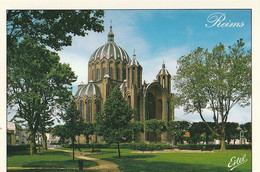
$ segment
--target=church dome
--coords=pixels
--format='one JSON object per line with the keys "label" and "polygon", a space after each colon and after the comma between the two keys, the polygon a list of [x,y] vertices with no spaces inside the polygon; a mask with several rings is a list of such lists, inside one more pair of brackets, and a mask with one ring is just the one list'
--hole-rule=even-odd
{"label": "church dome", "polygon": [[98,59],[102,60],[104,58],[111,59],[109,58],[114,58],[115,60],[120,59],[123,61],[126,60],[124,61],[130,62],[130,60],[129,56],[125,50],[119,46],[114,42],[114,35],[112,31],[112,26],[110,26],[110,32],[108,34],[108,42],[104,45],[98,48],[91,56],[89,61],[95,60]]}
{"label": "church dome", "polygon": [[79,89],[78,90],[75,94],[75,97],[85,97],[85,96],[94,98],[95,97],[101,97],[101,93],[97,85],[94,84],[93,81],[90,81],[88,84],[84,85]]}

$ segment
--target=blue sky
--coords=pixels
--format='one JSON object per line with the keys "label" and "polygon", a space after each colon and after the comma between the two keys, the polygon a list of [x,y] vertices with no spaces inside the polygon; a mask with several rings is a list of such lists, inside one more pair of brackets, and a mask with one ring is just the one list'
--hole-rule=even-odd
{"label": "blue sky", "polygon": [[[152,82],[161,68],[164,59],[166,67],[173,76],[176,72],[176,66],[178,58],[187,54],[198,47],[207,48],[210,50],[216,45],[221,42],[226,46],[234,44],[240,38],[244,39],[246,49],[251,49],[251,10],[105,10],[104,24],[105,30],[103,33],[98,33],[90,32],[88,36],[84,37],[73,37],[72,46],[68,47],[64,47],[62,51],[58,52],[62,62],[69,63],[79,79],[73,84],[73,92],[75,93],[77,89],[77,85],[82,82],[87,83],[87,71],[88,61],[92,53],[99,47],[106,43],[110,24],[110,20],[112,20],[113,31],[115,36],[115,43],[126,50],[131,58],[135,48],[137,59],[143,67],[143,79],[147,82]],[[251,121],[251,107],[243,108],[236,106],[230,111],[229,121],[242,123]],[[208,28],[204,25],[213,25],[207,21],[208,16],[214,13],[221,13],[225,14],[225,19],[220,23],[243,23],[243,27],[219,27],[215,26]],[[199,121],[201,120],[198,114],[184,115],[182,108],[175,109],[175,116],[177,120]],[[205,118],[211,121],[212,117],[210,111],[205,110]]]}

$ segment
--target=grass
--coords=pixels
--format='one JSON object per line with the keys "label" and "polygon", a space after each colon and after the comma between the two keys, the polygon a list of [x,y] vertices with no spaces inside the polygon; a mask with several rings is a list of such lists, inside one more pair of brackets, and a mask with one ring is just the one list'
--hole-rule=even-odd
{"label": "grass", "polygon": [[[40,167],[61,168],[78,168],[78,162],[76,158],[74,162],[72,160],[72,156],[65,152],[52,150],[42,151],[37,155],[30,156],[29,154],[29,150],[24,151],[12,152],[13,153],[8,152],[7,161],[7,166],[10,167]],[[85,159],[84,164],[84,168],[86,168],[99,165],[95,162],[91,161],[86,161]],[[36,170],[15,170],[16,171],[38,171]],[[74,171],[72,170],[55,170],[57,171],[63,171],[61,172],[70,171]],[[43,171],[45,170],[37,170],[39,171]],[[10,170],[10,171],[14,171],[14,170]],[[53,171],[55,171],[54,170],[50,170]]]}
{"label": "grass", "polygon": [[[225,152],[215,151],[215,153],[144,153],[146,154],[131,153],[131,150],[127,149],[121,149],[121,154],[122,158],[119,160],[116,149],[102,149],[101,154],[97,154],[89,155],[91,157],[98,158],[110,161],[115,163],[119,165],[120,170],[124,171],[165,171],[178,172],[182,171],[189,172],[209,172],[207,171],[216,172],[220,172],[231,171],[227,166],[233,156],[241,157],[245,154],[248,161],[234,169],[233,171],[247,172],[251,171],[251,150],[228,150]],[[89,151],[92,149],[81,149],[84,151]]]}

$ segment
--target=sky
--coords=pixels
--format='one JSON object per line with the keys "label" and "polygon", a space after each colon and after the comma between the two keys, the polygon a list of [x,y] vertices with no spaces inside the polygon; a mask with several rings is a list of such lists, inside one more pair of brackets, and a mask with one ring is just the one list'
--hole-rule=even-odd
{"label": "sky", "polygon": [[[221,42],[226,46],[233,45],[238,39],[243,38],[245,45],[245,49],[251,49],[251,10],[105,10],[104,25],[105,30],[101,33],[90,32],[86,37],[73,36],[72,46],[64,47],[62,51],[58,52],[61,58],[61,62],[69,63],[75,73],[78,77],[77,81],[73,84],[73,92],[75,93],[77,89],[77,85],[82,82],[86,84],[88,77],[88,62],[91,55],[95,50],[107,42],[107,35],[109,31],[110,21],[112,21],[113,32],[115,36],[115,40],[116,44],[125,49],[131,58],[135,49],[137,59],[143,68],[143,79],[148,83],[152,82],[161,68],[164,61],[168,70],[172,76],[176,74],[176,67],[177,61],[181,56],[189,54],[193,50],[199,47],[211,50],[213,47]],[[228,121],[243,123],[251,121],[251,106],[243,108],[236,106],[231,110]],[[185,114],[182,108],[175,108],[175,120],[186,120],[192,122],[202,121],[198,114]],[[204,111],[206,120],[212,121],[212,115],[210,110]],[[219,27],[222,26],[229,26],[235,23],[235,27]]]}

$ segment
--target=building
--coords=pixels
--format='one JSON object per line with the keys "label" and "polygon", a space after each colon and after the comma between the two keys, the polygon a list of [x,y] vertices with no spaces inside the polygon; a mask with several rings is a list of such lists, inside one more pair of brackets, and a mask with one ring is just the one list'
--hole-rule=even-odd
{"label": "building", "polygon": [[[146,83],[142,81],[142,66],[138,61],[135,52],[133,54],[132,60],[126,51],[115,43],[114,39],[114,35],[112,31],[112,26],[110,26],[107,43],[96,49],[89,59],[88,68],[88,83],[78,85],[78,89],[75,95],[79,110],[84,118],[85,122],[94,122],[94,115],[101,111],[102,106],[114,87],[119,84],[123,96],[128,102],[130,107],[136,109],[137,113],[135,116],[134,120],[143,122],[150,119],[158,119],[163,120],[166,122],[170,120],[174,120],[174,113],[170,106],[170,100],[173,95],[171,92],[171,76],[163,62],[162,67],[158,73],[155,80],[151,83]],[[154,137],[142,133],[140,141],[153,141]],[[165,143],[168,139],[166,132],[157,139]]]}
{"label": "building", "polygon": [[16,130],[15,123],[7,121],[7,145],[16,145]]}

